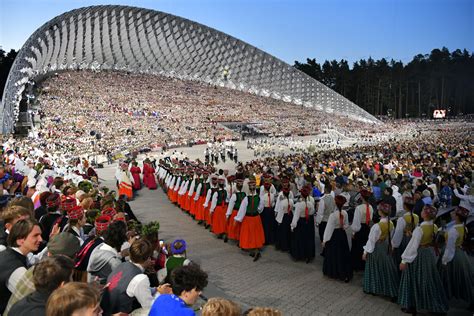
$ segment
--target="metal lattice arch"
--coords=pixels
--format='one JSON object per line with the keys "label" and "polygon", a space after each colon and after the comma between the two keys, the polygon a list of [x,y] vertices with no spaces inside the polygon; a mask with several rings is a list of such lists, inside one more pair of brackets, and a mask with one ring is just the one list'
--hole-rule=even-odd
{"label": "metal lattice arch", "polygon": [[126,71],[134,73],[157,74],[188,80],[196,80],[310,107],[323,111],[345,115],[354,119],[378,124],[377,119],[353,103],[324,85],[293,67],[263,51],[240,40],[204,25],[173,15],[153,10],[124,6],[107,6],[86,7],[70,11],[54,18],[35,31],[28,39],[19,52],[9,74],[2,99],[2,108],[0,115],[3,134],[12,132],[19,116],[19,104],[27,83],[54,72],[71,69],[111,70]]}

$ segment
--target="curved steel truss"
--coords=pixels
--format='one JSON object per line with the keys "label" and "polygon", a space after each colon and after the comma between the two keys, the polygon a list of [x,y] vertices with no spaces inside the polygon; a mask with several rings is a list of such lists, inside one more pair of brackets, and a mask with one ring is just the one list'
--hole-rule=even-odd
{"label": "curved steel truss", "polygon": [[119,70],[137,73],[159,74],[187,80],[196,80],[290,102],[330,113],[334,112],[359,120],[376,123],[377,119],[353,103],[324,85],[282,61],[238,39],[206,26],[174,15],[152,10],[123,6],[91,6],[70,11],[58,16],[46,23],[33,33],[20,50],[9,74],[2,101],[2,109],[0,115],[3,133],[12,132],[19,117],[19,104],[27,83],[50,73],[70,69]]}

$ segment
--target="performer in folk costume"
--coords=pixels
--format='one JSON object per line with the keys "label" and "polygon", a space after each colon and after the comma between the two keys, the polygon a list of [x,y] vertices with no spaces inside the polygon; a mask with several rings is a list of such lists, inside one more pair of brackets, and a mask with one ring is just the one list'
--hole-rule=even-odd
{"label": "performer in folk costume", "polygon": [[[198,167],[196,170],[196,176],[193,183],[193,186],[188,194],[190,195],[190,213],[193,218],[196,219],[197,205],[197,200],[199,199],[200,195],[198,189],[204,179],[203,170]],[[203,175],[202,179],[201,175]],[[206,174],[206,178],[207,180],[207,176]]]}
{"label": "performer in folk costume", "polygon": [[203,173],[203,177],[198,186],[197,189],[195,197],[195,210],[196,214],[195,215],[195,219],[198,220],[198,224],[203,224],[204,220],[205,220],[204,213],[204,205],[207,195],[211,188],[211,184],[208,180],[209,173],[206,169]]}
{"label": "performer in folk costume", "polygon": [[203,207],[203,213],[205,224],[205,229],[210,228],[212,224],[212,220],[210,214],[211,198],[216,191],[218,191],[218,177],[215,173],[211,178],[211,185],[210,189],[207,194]]}
{"label": "performer in folk costume", "polygon": [[448,299],[455,298],[463,300],[470,304],[470,310],[474,309],[474,269],[468,258],[466,253],[462,248],[464,241],[467,236],[466,221],[469,215],[469,210],[458,206],[455,210],[451,212],[451,216],[455,224],[445,234],[446,246],[441,260],[440,271],[442,282],[447,295]]}
{"label": "performer in folk costume", "polygon": [[265,242],[265,237],[261,220],[259,214],[263,208],[259,195],[256,191],[256,182],[254,177],[250,178],[248,183],[249,189],[249,195],[243,199],[238,212],[234,219],[236,225],[241,222],[240,240],[239,243],[240,248],[250,251],[250,255],[254,257],[254,261],[257,261],[261,256],[260,250],[263,246]]}
{"label": "performer in folk costume", "polygon": [[196,169],[190,167],[188,175],[190,180],[189,180],[187,188],[184,199],[185,200],[183,209],[190,214],[191,208],[191,203],[193,192],[194,194],[196,179]]}
{"label": "performer in folk costume", "polygon": [[141,170],[138,166],[138,163],[135,161],[132,162],[132,166],[130,169],[130,173],[132,174],[133,180],[133,189],[136,190],[140,190],[141,188],[141,181],[140,176]]}
{"label": "performer in folk costume", "polygon": [[349,282],[352,278],[353,272],[351,261],[351,256],[346,231],[349,226],[348,223],[348,216],[346,211],[341,209],[346,202],[346,198],[340,195],[335,197],[335,202],[337,209],[329,215],[323,238],[323,251],[324,257],[323,270],[323,274],[331,278],[342,280],[345,282]]}
{"label": "performer in folk costume", "polygon": [[144,184],[149,188],[147,189],[153,190],[157,188],[157,186],[155,176],[155,171],[149,159],[150,158],[146,158],[143,163],[143,175],[144,173],[143,180]]}
{"label": "performer in folk costume", "polygon": [[212,225],[212,232],[217,235],[219,239],[223,238],[227,233],[227,222],[226,218],[227,204],[228,197],[227,192],[225,185],[225,178],[221,176],[218,180],[218,190],[213,194],[210,209],[211,219]]}
{"label": "performer in folk costume", "polygon": [[238,212],[240,207],[241,203],[246,196],[246,194],[243,190],[243,186],[244,180],[242,179],[235,180],[236,186],[236,190],[232,194],[230,198],[226,213],[227,225],[227,234],[223,242],[227,242],[227,238],[238,241],[240,237],[240,232],[241,226],[239,222],[235,223],[234,219]]}
{"label": "performer in folk costume", "polygon": [[394,231],[393,223],[389,219],[391,207],[388,203],[380,203],[378,206],[378,212],[380,219],[378,223],[371,227],[367,242],[363,249],[363,254],[362,259],[366,261],[363,284],[364,292],[376,295],[389,296],[387,297],[396,298],[398,294],[399,280],[398,270],[391,254],[391,238]]}
{"label": "performer in folk costume", "polygon": [[171,171],[168,177],[166,182],[167,192],[168,197],[171,202],[173,202],[173,190],[175,183],[177,179],[177,169],[171,169]]}
{"label": "performer in folk costume", "polygon": [[178,174],[172,190],[172,202],[176,204],[178,203],[178,192],[184,177],[184,168],[178,168]]}
{"label": "performer in folk costume", "polygon": [[274,210],[276,193],[271,191],[272,185],[272,176],[267,174],[262,178],[264,178],[263,189],[260,190],[260,199],[263,205],[263,210],[261,214],[260,214],[265,235],[265,245],[273,244],[274,240],[276,222],[275,221],[275,212]]}
{"label": "performer in folk costume", "polygon": [[404,202],[404,206],[405,213],[398,219],[394,235],[392,241],[392,246],[396,265],[398,266],[401,262],[401,256],[405,250],[411,238],[413,231],[419,224],[419,219],[418,215],[414,214],[413,211],[415,203],[414,199],[411,197],[405,197]]}
{"label": "performer in folk costume", "polygon": [[122,163],[121,165],[121,169],[119,175],[120,176],[119,181],[119,196],[122,195],[126,195],[128,200],[132,200],[133,198],[133,189],[132,191],[133,185],[132,178],[129,171],[128,170],[128,164],[126,163]]}
{"label": "performer in folk costume", "polygon": [[445,313],[449,310],[448,301],[436,264],[436,249],[435,241],[438,228],[433,222],[436,217],[437,209],[430,205],[425,205],[421,213],[423,221],[414,231],[411,239],[402,255],[402,260],[400,264],[400,270],[402,271],[398,297],[398,302],[401,306],[403,311],[409,313],[416,313],[417,310],[425,310],[436,313]]}
{"label": "performer in folk costume", "polygon": [[362,203],[355,208],[353,222],[351,226],[352,234],[352,243],[351,254],[353,267],[354,271],[359,271],[364,269],[365,263],[362,259],[362,255],[364,251],[363,248],[367,242],[370,230],[371,224],[372,226],[373,209],[368,200],[371,196],[371,192],[365,189],[360,191],[360,195],[362,199]]}
{"label": "performer in folk costume", "polygon": [[189,179],[188,174],[186,171],[183,175],[182,180],[180,186],[178,190],[178,194],[177,203],[180,208],[183,209],[184,203],[184,198],[188,184]]}
{"label": "performer in folk costume", "polygon": [[315,258],[315,227],[314,222],[315,206],[315,202],[312,196],[310,196],[311,192],[311,187],[308,185],[304,185],[301,190],[301,196],[299,200],[295,205],[295,209],[291,225],[291,229],[294,233],[291,242],[290,255],[296,260],[306,260],[306,264]]}
{"label": "performer in folk costume", "polygon": [[288,251],[290,250],[291,242],[291,223],[293,219],[293,210],[294,206],[293,195],[291,191],[290,192],[289,180],[286,178],[282,180],[282,191],[278,195],[275,207],[277,225],[275,239],[275,246],[277,250]]}

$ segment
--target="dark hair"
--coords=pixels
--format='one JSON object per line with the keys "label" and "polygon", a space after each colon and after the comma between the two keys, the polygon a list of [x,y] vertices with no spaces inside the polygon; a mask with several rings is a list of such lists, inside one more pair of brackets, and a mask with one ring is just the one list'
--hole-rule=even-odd
{"label": "dark hair", "polygon": [[175,268],[172,272],[170,278],[171,285],[174,295],[180,296],[183,291],[189,292],[195,288],[199,291],[204,289],[208,283],[208,277],[207,273],[202,270],[197,264],[192,263],[188,265]]}
{"label": "dark hair", "polygon": [[48,191],[44,192],[40,194],[40,198],[39,198],[41,206],[45,207],[47,206],[46,203],[47,198],[51,195],[52,195],[52,193]]}
{"label": "dark hair", "polygon": [[8,237],[8,245],[11,247],[18,247],[17,240],[20,239],[25,239],[32,231],[34,227],[35,226],[39,226],[39,223],[34,219],[32,219],[28,218],[30,219],[24,219],[19,221],[14,224],[12,228]]}
{"label": "dark hair", "polygon": [[391,187],[387,187],[384,189],[388,191],[390,195],[393,195],[393,189]]}
{"label": "dark hair", "polygon": [[20,206],[30,211],[31,214],[33,214],[34,210],[34,205],[33,201],[29,198],[25,196],[19,196],[21,197],[16,197],[9,202],[9,206],[11,206],[15,205]]}
{"label": "dark hair", "polygon": [[126,225],[124,222],[120,221],[115,221],[110,224],[103,236],[104,238],[104,242],[118,251],[120,251],[120,249],[123,243],[127,240],[126,233]]}
{"label": "dark hair", "polygon": [[74,266],[73,260],[63,255],[53,256],[44,258],[34,267],[33,274],[33,282],[37,291],[51,293],[63,283],[68,283],[71,279],[72,273]]}
{"label": "dark hair", "polygon": [[134,241],[130,247],[129,252],[130,250],[130,258],[132,262],[137,263],[143,263],[147,261],[151,256],[153,253],[154,248],[153,247],[151,243],[147,240],[143,239],[139,239],[135,241]]}

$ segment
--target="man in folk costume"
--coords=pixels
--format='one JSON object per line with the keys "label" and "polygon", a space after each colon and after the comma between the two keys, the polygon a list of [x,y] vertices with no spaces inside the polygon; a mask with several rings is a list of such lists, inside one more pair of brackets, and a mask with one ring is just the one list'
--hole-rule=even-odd
{"label": "man in folk costume", "polygon": [[208,192],[209,189],[210,191],[210,184],[208,181],[209,172],[207,170],[203,170],[203,178],[199,180],[199,183],[196,189],[196,192],[194,196],[194,210],[193,210],[195,217],[196,220],[198,220],[198,224],[202,224],[204,219],[203,205]]}
{"label": "man in folk costume", "polygon": [[227,233],[227,226],[226,215],[227,207],[228,195],[225,184],[225,179],[222,175],[218,180],[218,190],[213,194],[212,199],[210,210],[211,219],[212,225],[212,232],[218,236],[218,239],[222,239]]}
{"label": "man in folk costume", "polygon": [[260,249],[264,246],[265,238],[261,218],[259,214],[263,209],[259,194],[256,193],[256,183],[255,178],[252,177],[249,181],[249,195],[243,199],[238,212],[234,219],[235,223],[234,225],[241,223],[240,239],[239,244],[240,248],[250,251],[250,255],[254,257],[254,261],[257,261],[261,256]]}
{"label": "man in folk costume", "polygon": [[268,245],[274,243],[275,228],[276,224],[275,219],[275,214],[274,207],[275,205],[276,191],[272,192],[272,176],[268,174],[263,177],[264,182],[263,187],[260,191],[260,199],[263,205],[263,212],[260,214],[265,235],[265,244]]}
{"label": "man in folk costume", "polygon": [[227,242],[228,238],[232,240],[239,240],[240,236],[240,231],[241,227],[240,223],[235,223],[234,219],[238,212],[241,204],[243,200],[246,196],[246,194],[243,190],[243,186],[244,180],[242,179],[235,180],[236,186],[236,190],[231,194],[226,214],[227,224],[227,234],[223,242]]}
{"label": "man in folk costume", "polygon": [[211,198],[216,191],[218,191],[218,176],[214,173],[211,178],[211,185],[210,189],[207,194],[206,199],[204,203],[203,208],[204,219],[206,223],[205,228],[209,228],[212,224],[212,220],[210,212],[210,206]]}
{"label": "man in folk costume", "polygon": [[132,178],[128,169],[128,164],[124,162],[121,165],[119,185],[119,196],[122,195],[126,195],[128,200],[132,200],[133,198],[133,182]]}

